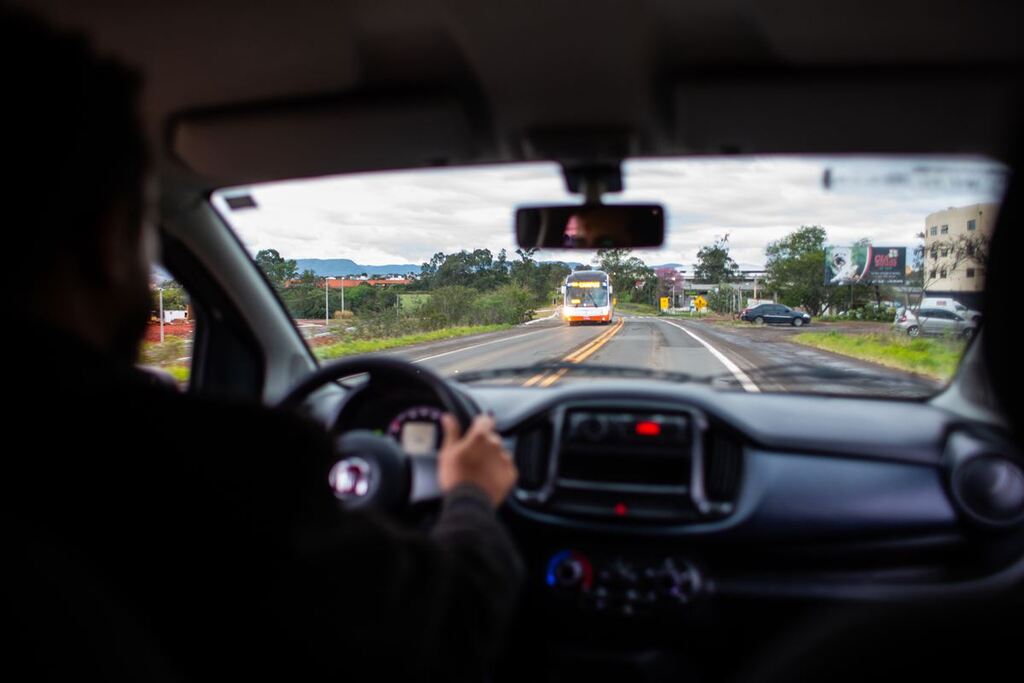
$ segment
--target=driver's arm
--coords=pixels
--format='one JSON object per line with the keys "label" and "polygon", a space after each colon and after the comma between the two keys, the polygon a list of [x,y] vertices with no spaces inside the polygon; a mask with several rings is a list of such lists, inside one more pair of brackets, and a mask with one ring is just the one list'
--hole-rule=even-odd
{"label": "driver's arm", "polygon": [[444,439],[439,456],[439,483],[446,493],[440,518],[429,535],[413,532],[373,514],[340,514],[339,526],[331,525],[300,548],[303,570],[300,601],[321,615],[338,614],[335,648],[341,642],[349,664],[368,665],[367,673],[409,675],[416,679],[442,677],[450,680],[477,677],[499,647],[507,623],[517,601],[524,568],[516,550],[494,511],[514,484],[516,472],[510,456],[502,445],[490,417],[478,417],[463,437],[451,416],[443,417]]}

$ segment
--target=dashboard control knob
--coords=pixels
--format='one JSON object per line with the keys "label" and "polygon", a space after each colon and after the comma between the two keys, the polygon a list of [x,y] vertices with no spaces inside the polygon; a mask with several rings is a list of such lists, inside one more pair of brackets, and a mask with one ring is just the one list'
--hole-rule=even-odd
{"label": "dashboard control knob", "polygon": [[666,598],[679,604],[689,603],[701,590],[701,577],[695,566],[691,562],[666,559],[659,572],[658,583],[660,593]]}
{"label": "dashboard control knob", "polygon": [[565,587],[570,587],[575,586],[582,580],[583,572],[583,568],[579,561],[573,558],[570,558],[560,563],[556,569],[556,579],[558,584]]}
{"label": "dashboard control knob", "polygon": [[549,560],[546,579],[549,586],[562,589],[574,589],[589,590],[592,584],[592,567],[586,556],[575,551],[566,550],[557,553]]}

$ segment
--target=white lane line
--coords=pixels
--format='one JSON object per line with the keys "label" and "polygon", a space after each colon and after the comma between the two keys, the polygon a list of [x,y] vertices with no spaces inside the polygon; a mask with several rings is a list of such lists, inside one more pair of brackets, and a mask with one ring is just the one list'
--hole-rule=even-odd
{"label": "white lane line", "polygon": [[755,393],[760,392],[759,388],[744,371],[740,369],[737,365],[709,343],[680,324],[666,320],[662,320],[662,322],[678,328],[687,334],[702,345],[733,374],[744,390]]}
{"label": "white lane line", "polygon": [[530,325],[539,322],[551,319],[555,317],[559,314],[559,310],[556,308],[552,314],[546,317],[532,320],[522,323],[525,325]]}
{"label": "white lane line", "polygon": [[514,340],[540,333],[548,330],[537,330],[522,334],[488,341],[425,357],[416,359],[411,362],[417,363],[435,359],[457,353],[485,346]]}

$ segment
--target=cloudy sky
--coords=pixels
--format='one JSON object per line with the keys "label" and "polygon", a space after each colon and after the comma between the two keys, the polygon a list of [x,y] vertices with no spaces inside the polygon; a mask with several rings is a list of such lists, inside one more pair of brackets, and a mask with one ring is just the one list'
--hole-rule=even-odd
{"label": "cloudy sky", "polygon": [[[876,245],[912,247],[929,213],[949,207],[1000,199],[1004,171],[993,163],[975,160],[741,157],[728,159],[636,160],[624,164],[625,193],[607,196],[608,201],[655,201],[667,206],[667,243],[658,250],[640,250],[637,254],[650,264],[673,262],[692,264],[699,248],[728,233],[732,257],[743,266],[763,265],[765,246],[802,225],[817,224],[826,227],[830,243],[841,246],[866,237]],[[285,258],[347,258],[366,265],[421,263],[436,253],[488,247],[495,255],[502,248],[514,255],[513,210],[519,204],[580,201],[578,196],[567,194],[556,164],[531,164],[378,173],[274,183],[216,193],[213,201],[252,253],[265,248],[277,249]],[[251,192],[259,208],[231,212],[223,202],[225,195]],[[590,262],[592,252],[549,251],[541,258]],[[830,190],[822,182],[826,168],[835,180]]]}

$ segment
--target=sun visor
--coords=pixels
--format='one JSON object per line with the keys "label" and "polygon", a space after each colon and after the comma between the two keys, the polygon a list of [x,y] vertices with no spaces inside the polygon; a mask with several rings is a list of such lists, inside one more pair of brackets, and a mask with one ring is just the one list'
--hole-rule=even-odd
{"label": "sun visor", "polygon": [[473,130],[463,105],[454,99],[436,98],[418,100],[405,98],[388,101],[349,101],[296,106],[276,105],[269,109],[252,108],[178,116],[172,123],[170,140],[174,155],[189,168],[219,184],[243,184],[279,179],[315,176],[348,172],[437,165],[473,159],[474,146]]}
{"label": "sun visor", "polygon": [[677,82],[674,89],[675,144],[683,151],[705,153],[908,153],[951,152],[1005,154],[1010,141],[1006,139],[1019,101],[1015,81],[992,73],[876,73],[823,71],[816,74],[769,74]]}

